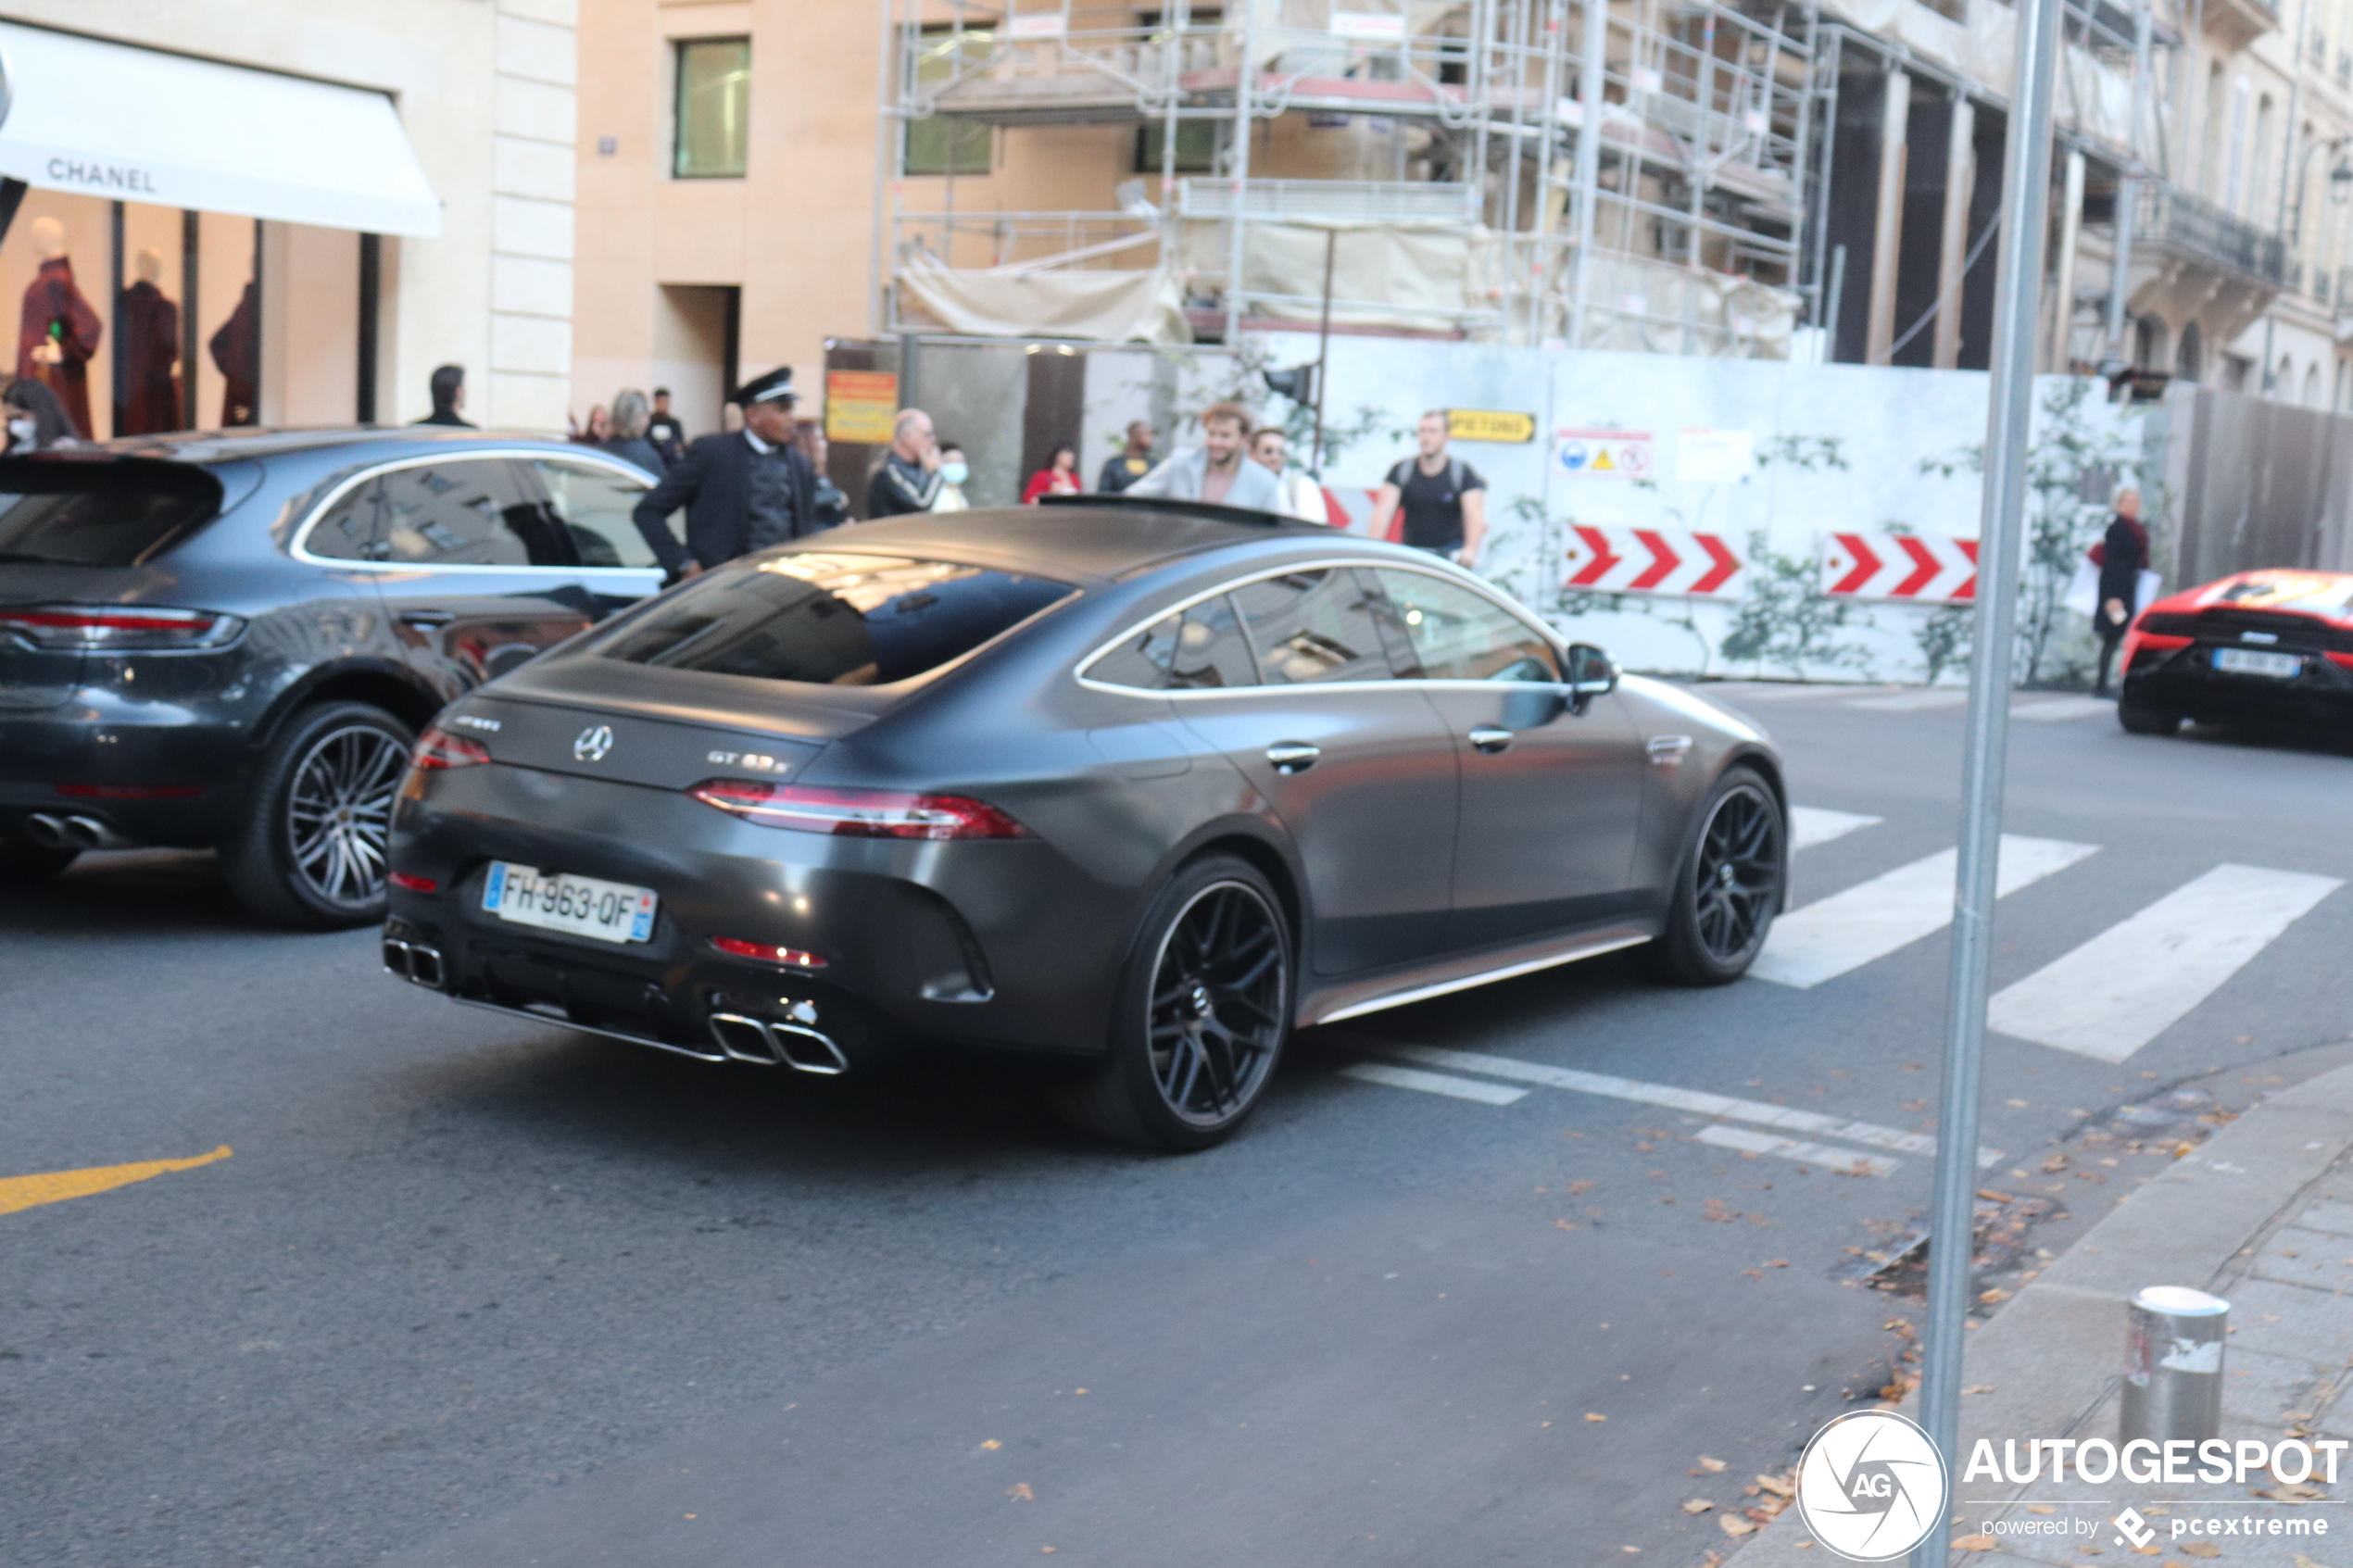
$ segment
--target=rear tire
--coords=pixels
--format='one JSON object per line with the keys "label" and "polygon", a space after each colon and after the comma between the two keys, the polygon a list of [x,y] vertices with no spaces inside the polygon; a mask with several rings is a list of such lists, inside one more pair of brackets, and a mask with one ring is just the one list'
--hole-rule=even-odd
{"label": "rear tire", "polygon": [[2120,724],[2126,733],[2147,735],[2171,736],[2178,732],[2183,721],[2183,714],[2155,709],[2127,697],[2119,700],[2118,714]]}
{"label": "rear tire", "polygon": [[1181,868],[1152,899],[1122,976],[1104,1060],[1085,1080],[1056,1091],[1057,1108],[1080,1129],[1134,1147],[1180,1152],[1208,1148],[1232,1135],[1255,1108],[1270,1082],[1289,1034],[1292,998],[1292,941],[1281,901],[1264,875],[1244,860],[1220,854]]}
{"label": "rear tire", "polygon": [[72,864],[82,852],[71,847],[45,847],[23,837],[0,837],[0,885],[29,885],[56,876]]}
{"label": "rear tire", "polygon": [[1679,862],[1670,899],[1667,930],[1652,947],[1652,962],[1662,979],[1686,985],[1721,985],[1742,977],[1758,955],[1785,896],[1787,867],[1787,824],[1779,799],[1762,777],[1751,768],[1735,765],[1719,777],[1695,818],[1696,827]]}
{"label": "rear tire", "polygon": [[221,861],[233,891],[250,911],[271,923],[316,931],[379,923],[386,916],[385,850],[393,803],[414,738],[407,725],[380,709],[356,702],[335,702],[303,710],[289,720],[265,753],[233,833],[221,850]]}

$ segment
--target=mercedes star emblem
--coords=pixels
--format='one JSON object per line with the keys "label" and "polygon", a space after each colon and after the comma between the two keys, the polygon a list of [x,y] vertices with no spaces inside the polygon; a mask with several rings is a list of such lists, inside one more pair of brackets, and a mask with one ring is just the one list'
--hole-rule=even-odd
{"label": "mercedes star emblem", "polygon": [[575,759],[585,761],[601,761],[610,751],[614,743],[614,733],[609,725],[597,725],[584,730],[573,742],[572,751]]}

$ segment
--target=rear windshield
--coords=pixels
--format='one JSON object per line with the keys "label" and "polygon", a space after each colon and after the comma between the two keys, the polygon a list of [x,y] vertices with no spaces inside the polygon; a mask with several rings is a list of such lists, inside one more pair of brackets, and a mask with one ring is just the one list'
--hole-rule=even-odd
{"label": "rear windshield", "polygon": [[0,458],[0,563],[31,562],[95,567],[127,567],[147,561],[208,521],[217,513],[223,494],[219,481],[205,470],[186,464],[132,459],[33,458]]}
{"label": "rear windshield", "polygon": [[812,553],[774,558],[752,566],[712,571],[599,638],[594,649],[606,658],[686,670],[830,685],[881,685],[924,674],[964,654],[1075,591],[1068,583],[960,564],[897,557]]}

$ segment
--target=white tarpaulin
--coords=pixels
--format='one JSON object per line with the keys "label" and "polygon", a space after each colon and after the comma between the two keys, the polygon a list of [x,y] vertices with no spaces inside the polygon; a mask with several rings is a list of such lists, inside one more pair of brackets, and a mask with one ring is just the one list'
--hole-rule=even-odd
{"label": "white tarpaulin", "polygon": [[441,233],[441,207],[403,132],[390,98],[382,94],[8,23],[0,23],[0,49],[11,104],[0,129],[0,173],[33,186],[99,197],[346,230],[429,237]]}
{"label": "white tarpaulin", "polygon": [[973,336],[1040,336],[1110,343],[1176,344],[1191,340],[1175,280],[1164,272],[1071,270],[1016,272],[950,269],[929,257],[915,257],[901,266],[897,274],[905,317],[919,309],[950,332]]}
{"label": "white tarpaulin", "polygon": [[[1245,232],[1244,285],[1250,316],[1315,323],[1320,316],[1327,235],[1336,236],[1331,248],[1333,322],[1349,325],[1445,331],[1496,310],[1486,274],[1489,232],[1454,225],[1395,223],[1252,222]],[[1227,265],[1228,227],[1223,222],[1196,220],[1184,225],[1184,257],[1190,271],[1222,278]]]}

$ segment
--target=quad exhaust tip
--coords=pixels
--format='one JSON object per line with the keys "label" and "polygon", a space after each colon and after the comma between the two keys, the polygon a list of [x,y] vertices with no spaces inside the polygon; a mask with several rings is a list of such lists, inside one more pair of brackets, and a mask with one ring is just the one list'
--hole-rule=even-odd
{"label": "quad exhaust tip", "polygon": [[23,832],[38,845],[45,848],[86,850],[134,847],[138,842],[124,835],[95,818],[79,815],[62,817],[48,813],[31,813],[23,819]]}
{"label": "quad exhaust tip", "polygon": [[433,947],[388,937],[383,941],[383,961],[388,971],[413,983],[439,991],[444,989],[445,969],[442,953]]}
{"label": "quad exhaust tip", "polygon": [[804,1001],[792,1007],[795,1022],[764,1021],[736,1013],[715,1013],[708,1020],[711,1034],[731,1060],[760,1065],[782,1065],[814,1075],[837,1076],[849,1071],[849,1057],[833,1038],[815,1028],[816,1009]]}

